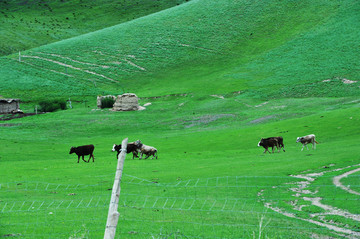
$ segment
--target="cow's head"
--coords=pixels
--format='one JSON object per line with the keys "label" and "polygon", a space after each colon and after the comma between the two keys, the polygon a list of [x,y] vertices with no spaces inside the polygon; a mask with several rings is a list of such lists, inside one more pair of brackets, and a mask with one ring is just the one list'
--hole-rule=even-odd
{"label": "cow's head", "polygon": [[142,144],[143,145],[140,140],[139,140],[135,141],[135,143],[136,147],[141,148]]}
{"label": "cow's head", "polygon": [[263,145],[263,139],[262,137],[258,144],[258,148],[259,147]]}
{"label": "cow's head", "polygon": [[301,142],[301,141],[303,137],[297,137],[296,143]]}
{"label": "cow's head", "polygon": [[112,150],[113,153],[115,150],[116,144],[114,144]]}
{"label": "cow's head", "polygon": [[76,147],[71,147],[69,154],[75,153]]}

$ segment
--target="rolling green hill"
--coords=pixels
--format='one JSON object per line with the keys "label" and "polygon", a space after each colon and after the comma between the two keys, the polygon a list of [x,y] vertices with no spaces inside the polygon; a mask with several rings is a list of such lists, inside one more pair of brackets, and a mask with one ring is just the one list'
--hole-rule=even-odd
{"label": "rolling green hill", "polygon": [[150,0],[122,1],[115,1],[111,0],[101,1],[86,1],[78,0],[72,1],[64,0],[50,1],[36,0],[32,1],[16,0],[5,0],[0,2],[0,41],[0,56],[28,49],[58,41],[90,32],[131,20],[183,3],[184,1],[180,0],[148,1]]}
{"label": "rolling green hill", "polygon": [[[133,92],[141,96],[153,96],[180,93],[224,94],[236,91],[241,91],[250,96],[267,97],[337,96],[358,95],[358,84],[342,84],[341,79],[357,80],[356,63],[352,60],[359,57],[358,44],[358,5],[352,1],[339,2],[326,0],[314,2],[278,1],[274,0],[265,2],[229,1],[192,1],[170,9],[115,26],[52,44],[22,52],[21,64],[17,55],[1,58],[1,82],[11,81],[15,85],[8,89],[8,83],[1,83],[0,89],[26,98],[41,97],[43,91],[36,93],[38,84],[46,86],[48,94],[75,96],[77,91],[82,95],[127,92]],[[73,82],[79,82],[84,89],[78,91],[79,84]],[[27,82],[25,91],[22,82]],[[49,77],[53,83],[48,85]],[[330,82],[322,82],[330,78]],[[35,94],[27,94],[29,90]]]}
{"label": "rolling green hill", "polygon": [[[278,0],[261,1],[241,0],[191,0],[180,5],[115,25],[75,37],[29,49],[15,54],[0,57],[0,96],[22,99],[21,109],[32,113],[38,101],[55,98],[71,99],[73,108],[65,110],[0,122],[0,230],[0,236],[16,236],[24,238],[99,238],[103,236],[116,164],[115,153],[110,150],[128,136],[130,142],[138,139],[158,149],[159,160],[132,160],[129,154],[125,160],[119,207],[120,217],[116,238],[360,238],[358,197],[359,189],[359,157],[360,87],[358,65],[359,53],[359,4],[354,0],[339,1],[327,0],[310,1]],[[140,105],[151,103],[144,111],[115,112],[95,109],[97,94],[120,94],[124,92],[137,93]],[[95,162],[77,164],[77,155],[69,155],[70,146],[95,144]],[[256,146],[260,139],[272,136],[283,136],[286,152],[264,153],[264,149]],[[314,133],[318,142],[316,149],[302,150],[295,138]],[[334,178],[350,172],[352,177],[342,179],[343,187],[335,183]]]}

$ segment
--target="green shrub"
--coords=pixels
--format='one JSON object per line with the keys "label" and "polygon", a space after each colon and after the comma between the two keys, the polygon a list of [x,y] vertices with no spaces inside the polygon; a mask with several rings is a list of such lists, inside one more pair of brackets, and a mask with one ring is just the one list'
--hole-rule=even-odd
{"label": "green shrub", "polygon": [[111,97],[106,97],[102,99],[101,100],[101,107],[102,109],[107,108],[112,108],[115,102],[115,100]]}
{"label": "green shrub", "polygon": [[67,109],[66,108],[66,101],[60,100],[46,100],[39,102],[40,110],[40,111],[45,112],[53,112],[60,109],[63,110]]}

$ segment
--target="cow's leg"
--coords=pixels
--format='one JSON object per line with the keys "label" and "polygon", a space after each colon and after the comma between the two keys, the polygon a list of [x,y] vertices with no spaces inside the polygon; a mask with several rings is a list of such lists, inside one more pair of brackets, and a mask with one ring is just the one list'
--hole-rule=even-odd
{"label": "cow's leg", "polygon": [[307,144],[305,144],[305,145],[307,149],[308,150],[309,150]]}
{"label": "cow's leg", "polygon": [[140,159],[141,160],[143,156],[143,153],[141,152],[139,160]]}
{"label": "cow's leg", "polygon": [[132,154],[133,152],[133,160],[136,156],[136,158],[140,158],[138,156],[138,152],[135,151],[135,153],[133,150]]}
{"label": "cow's leg", "polygon": [[84,160],[84,155],[82,155],[82,159],[83,161],[88,163],[88,161]]}
{"label": "cow's leg", "polygon": [[91,153],[89,158],[88,162],[91,160],[91,156],[93,159],[93,163],[94,161],[94,157],[93,153]]}
{"label": "cow's leg", "polygon": [[79,163],[80,155],[78,155],[78,162],[76,163]]}
{"label": "cow's leg", "polygon": [[144,159],[148,159],[151,154],[146,154],[146,158]]}
{"label": "cow's leg", "polygon": [[271,154],[269,150],[268,151],[268,147],[266,147],[264,153],[265,155],[267,151]]}
{"label": "cow's leg", "polygon": [[302,151],[303,151],[305,144],[303,144],[303,146],[301,150]]}

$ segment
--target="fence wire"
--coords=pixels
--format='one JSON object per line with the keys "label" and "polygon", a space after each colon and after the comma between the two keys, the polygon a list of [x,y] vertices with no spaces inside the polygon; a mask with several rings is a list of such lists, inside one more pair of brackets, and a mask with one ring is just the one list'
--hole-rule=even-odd
{"label": "fence wire", "polygon": [[[312,181],[297,177],[260,177],[230,176],[184,180],[168,183],[163,183],[124,174],[121,184],[122,188],[119,205],[120,215],[117,232],[117,238],[265,238],[305,238],[321,236],[360,238],[359,196],[350,194],[332,183],[333,175],[314,176]],[[18,236],[22,238],[99,238],[103,237],[111,192],[113,175],[102,175],[100,184],[61,184],[41,182],[10,182],[0,183],[0,236]],[[359,177],[348,178],[353,191],[360,191]]]}

